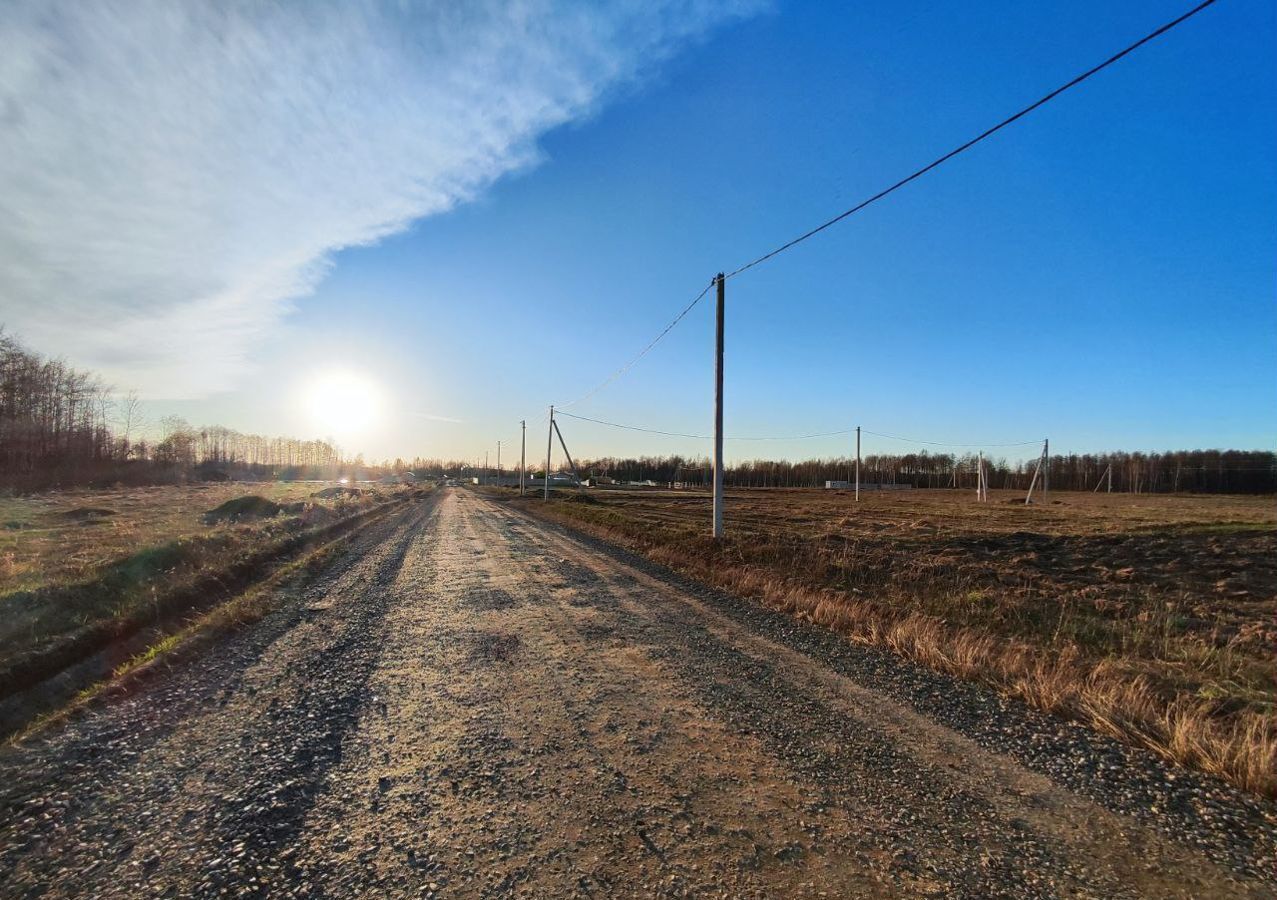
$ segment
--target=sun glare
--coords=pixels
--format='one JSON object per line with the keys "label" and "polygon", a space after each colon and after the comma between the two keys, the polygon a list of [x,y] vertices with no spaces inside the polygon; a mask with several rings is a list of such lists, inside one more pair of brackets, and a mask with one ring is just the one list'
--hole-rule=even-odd
{"label": "sun glare", "polygon": [[373,380],[354,372],[339,371],[320,374],[311,383],[306,392],[306,404],[314,425],[328,434],[345,437],[356,436],[375,423],[380,414],[382,402],[381,390]]}

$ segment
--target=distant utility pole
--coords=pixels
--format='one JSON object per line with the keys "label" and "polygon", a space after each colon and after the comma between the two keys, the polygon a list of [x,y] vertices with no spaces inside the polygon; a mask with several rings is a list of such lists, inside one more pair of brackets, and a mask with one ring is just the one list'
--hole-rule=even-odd
{"label": "distant utility pole", "polygon": [[713,524],[712,535],[715,540],[721,540],[724,534],[723,523],[723,380],[724,346],[725,276],[720,272],[716,277],[717,287],[715,362],[714,446],[713,477]]}
{"label": "distant utility pole", "polygon": [[554,432],[554,408],[552,404],[549,408],[549,424],[547,438],[547,449],[545,469],[544,490],[543,500],[548,501],[550,490],[550,471],[552,444]]}
{"label": "distant utility pole", "polygon": [[1043,471],[1043,486],[1042,493],[1044,506],[1049,503],[1049,483],[1050,463],[1049,442],[1049,438],[1044,438],[1043,457],[1044,462]]}
{"label": "distant utility pole", "polygon": [[1110,461],[1093,491],[1094,492],[1098,492],[1101,486],[1105,484],[1106,478],[1108,483],[1108,492],[1111,493],[1112,487],[1112,465]]}
{"label": "distant utility pole", "polygon": [[1044,445],[1036,465],[1025,500],[1026,505],[1031,503],[1032,494],[1040,474],[1043,476],[1043,489],[1042,493],[1044,505],[1046,502],[1046,469],[1048,460],[1049,442],[1044,438]]}
{"label": "distant utility pole", "polygon": [[855,475],[855,502],[859,502],[860,492],[860,477],[861,455],[861,426],[856,426],[856,452]]}
{"label": "distant utility pole", "polygon": [[483,478],[482,483],[487,484],[490,480],[489,457],[489,452],[485,451],[484,457]]}
{"label": "distant utility pole", "polygon": [[519,479],[519,490],[520,496],[524,496],[525,492],[525,480],[526,438],[526,420],[521,420],[521,457]]}
{"label": "distant utility pole", "polygon": [[577,482],[578,490],[580,487],[580,477],[562,434],[561,429],[557,426],[557,422],[553,422],[553,429],[559,439],[560,445],[568,462],[569,468],[574,478]]}
{"label": "distant utility pole", "polygon": [[497,485],[501,486],[502,473],[501,460],[501,442],[499,439],[497,442]]}

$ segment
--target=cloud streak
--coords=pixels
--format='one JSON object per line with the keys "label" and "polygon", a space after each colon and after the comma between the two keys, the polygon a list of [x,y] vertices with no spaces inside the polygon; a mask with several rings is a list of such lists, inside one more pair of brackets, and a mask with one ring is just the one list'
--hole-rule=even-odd
{"label": "cloud streak", "polygon": [[48,2],[20,0],[0,5],[0,322],[45,352],[59,353],[155,396],[189,398],[231,388],[249,371],[254,350],[322,278],[335,250],[369,244],[467,200],[497,178],[537,162],[536,139],[548,130],[589,113],[612,91],[640,78],[674,50],[746,8],[686,0],[562,4],[539,0],[450,3]]}

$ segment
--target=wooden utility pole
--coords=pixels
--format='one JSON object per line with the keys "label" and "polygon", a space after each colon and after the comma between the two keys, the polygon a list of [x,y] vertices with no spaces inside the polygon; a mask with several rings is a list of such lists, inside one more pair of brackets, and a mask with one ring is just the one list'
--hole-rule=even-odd
{"label": "wooden utility pole", "polygon": [[1044,506],[1049,503],[1049,478],[1050,466],[1049,439],[1044,438],[1043,457],[1043,480],[1042,493]]}
{"label": "wooden utility pole", "polygon": [[1043,457],[1040,455],[1031,480],[1025,500],[1025,506],[1031,503],[1032,494],[1038,480],[1043,464]]}
{"label": "wooden utility pole", "polygon": [[521,420],[521,457],[519,479],[519,490],[520,496],[524,496],[525,492],[526,448],[526,420]]}
{"label": "wooden utility pole", "polygon": [[561,431],[557,425],[557,423],[553,423],[553,430],[557,435],[572,474],[577,483],[578,489],[580,486],[580,478],[574,462],[567,447]]}
{"label": "wooden utility pole", "polygon": [[721,271],[716,277],[717,287],[715,356],[714,446],[713,475],[713,517],[712,536],[716,541],[723,538],[723,381],[724,345],[725,279]]}
{"label": "wooden utility pole", "polygon": [[860,478],[861,456],[861,426],[856,426],[856,452],[855,475],[855,502],[859,502],[860,492]]}
{"label": "wooden utility pole", "polygon": [[484,457],[483,474],[482,483],[486,485],[490,482],[489,455],[489,451],[485,451]]}
{"label": "wooden utility pole", "polygon": [[501,453],[501,441],[497,440],[497,486],[500,487],[502,478]]}
{"label": "wooden utility pole", "polygon": [[550,407],[549,424],[547,438],[547,449],[545,470],[544,489],[543,499],[548,501],[550,490],[550,471],[552,444],[554,433],[554,420],[553,416],[554,408],[552,404]]}

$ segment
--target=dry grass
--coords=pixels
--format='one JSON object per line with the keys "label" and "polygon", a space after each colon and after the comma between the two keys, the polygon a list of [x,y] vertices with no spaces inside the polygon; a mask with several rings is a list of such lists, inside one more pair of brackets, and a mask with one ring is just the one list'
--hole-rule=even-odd
{"label": "dry grass", "polygon": [[354,536],[354,532],[346,532],[282,567],[248,590],[202,614],[175,631],[164,635],[137,654],[116,666],[108,676],[88,685],[78,692],[70,702],[61,704],[34,718],[6,739],[8,746],[15,746],[48,727],[63,721],[98,698],[112,691],[127,690],[135,679],[144,677],[158,666],[174,664],[220,637],[259,620],[280,605],[290,583],[317,571],[334,559],[337,554]]}
{"label": "dry grass", "polygon": [[728,495],[727,540],[717,547],[707,538],[708,500],[703,494],[603,491],[591,495],[596,502],[524,502],[529,510],[612,539],[704,582],[743,595],[951,674],[989,683],[1042,709],[1076,718],[1104,732],[1269,797],[1277,796],[1277,717],[1273,660],[1277,646],[1277,512],[1271,498],[1059,495],[1050,507],[1026,508],[999,494],[988,504],[977,504],[964,493],[938,492],[864,496],[859,506],[839,492],[743,491]]}
{"label": "dry grass", "polygon": [[[202,522],[202,514],[229,500],[255,494],[280,504],[307,500],[322,508],[335,508],[335,501],[313,499],[309,495],[328,485],[317,483],[235,483],[142,487],[114,490],[79,489],[0,499],[0,597],[18,591],[90,579],[105,566],[140,549],[190,537],[207,535],[212,530]],[[241,532],[248,528],[267,529],[279,523],[260,522],[238,527]]]}
{"label": "dry grass", "polygon": [[[161,616],[161,607],[183,602],[184,594],[213,594],[224,584],[243,583],[272,554],[326,524],[341,522],[407,489],[388,488],[355,498],[319,499],[310,495],[325,486],[317,483],[231,484],[154,487],[101,491],[77,490],[0,501],[0,631],[0,672],[8,671],[18,682],[55,664],[68,664],[77,653]],[[203,514],[231,499],[259,494],[276,503],[293,505],[278,516],[237,523],[204,524]]]}

